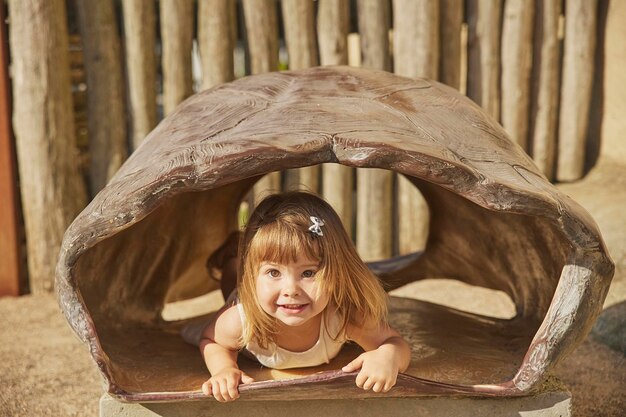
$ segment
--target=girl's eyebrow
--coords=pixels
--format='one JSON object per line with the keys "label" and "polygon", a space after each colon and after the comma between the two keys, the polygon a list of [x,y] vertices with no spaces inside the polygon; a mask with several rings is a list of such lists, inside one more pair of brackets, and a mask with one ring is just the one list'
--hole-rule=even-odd
{"label": "girl's eyebrow", "polygon": [[282,264],[273,262],[266,261],[262,261],[260,265],[261,267],[272,266],[282,266]]}
{"label": "girl's eyebrow", "polygon": [[[283,267],[287,265],[275,262],[268,261],[264,261],[259,265],[262,267]],[[313,267],[315,268],[319,268],[320,264],[318,263],[310,263],[306,264],[300,265],[301,268],[309,268]]]}

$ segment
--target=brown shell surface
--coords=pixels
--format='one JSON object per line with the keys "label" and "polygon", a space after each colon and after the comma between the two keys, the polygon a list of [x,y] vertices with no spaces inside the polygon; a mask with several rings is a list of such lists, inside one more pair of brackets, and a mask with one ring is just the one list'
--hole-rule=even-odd
{"label": "brown shell surface", "polygon": [[[194,95],[163,120],[66,231],[57,269],[57,291],[61,308],[74,331],[87,344],[111,394],[128,401],[165,401],[201,398],[200,385],[209,376],[196,349],[184,343],[177,333],[182,322],[164,322],[160,314],[166,302],[198,296],[214,288],[204,268],[205,260],[236,227],[239,203],[259,177],[269,172],[324,163],[336,163],[359,168],[382,168],[406,175],[425,197],[431,213],[429,238],[425,252],[370,265],[392,289],[423,278],[444,277],[506,292],[514,302],[518,313],[513,320],[494,319],[415,300],[392,298],[390,320],[412,344],[412,364],[389,395],[522,395],[539,386],[552,366],[583,339],[600,312],[614,269],[594,220],[577,204],[552,186],[502,128],[466,97],[437,82],[399,77],[389,73],[344,67],[320,67],[300,71],[265,74],[247,77]],[[268,370],[243,359],[240,365],[259,381],[241,387],[242,399],[307,398],[346,398],[376,396],[354,387],[354,376],[338,370],[359,351],[348,345],[330,364],[321,367],[283,371]]]}

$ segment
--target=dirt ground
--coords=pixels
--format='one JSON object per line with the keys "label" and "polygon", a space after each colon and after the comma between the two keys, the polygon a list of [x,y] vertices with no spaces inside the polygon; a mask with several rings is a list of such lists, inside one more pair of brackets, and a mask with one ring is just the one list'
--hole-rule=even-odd
{"label": "dirt ground", "polygon": [[[71,331],[61,313],[53,296],[30,295],[17,298],[0,298],[0,416],[98,416],[98,400],[103,392],[99,374],[85,347]],[[619,215],[626,203],[626,168],[609,166],[590,174],[584,183],[563,187],[565,191],[584,205],[594,216],[602,231],[616,265],[616,274],[605,304],[605,309],[591,335],[568,357],[556,367],[554,374],[566,384],[572,393],[572,410],[575,417],[620,417],[625,415],[626,406],[626,219]],[[515,312],[509,298],[500,293],[474,288],[450,280],[428,280],[403,288],[398,295],[423,299],[479,313],[509,318]],[[623,183],[612,181],[616,177],[624,179]]]}
{"label": "dirt ground", "polygon": [[[71,331],[60,311],[54,296],[30,295],[17,298],[0,298],[0,417],[35,416],[98,416],[98,401],[103,392],[100,376],[85,347]],[[620,214],[626,203],[626,168],[609,166],[589,175],[584,183],[565,186],[564,191],[582,203],[594,216],[600,227],[616,265],[616,274],[605,304],[605,310],[591,334],[572,354],[556,367],[554,374],[566,384],[572,393],[572,408],[574,417],[616,417],[626,415],[626,218]],[[447,280],[428,280],[406,286],[399,295],[418,298],[497,317],[509,317],[515,312],[509,299],[502,294]],[[612,178],[623,178],[622,182],[615,182]]]}
{"label": "dirt ground", "polygon": [[[0,416],[13,417],[26,416],[98,416],[98,401],[103,391],[99,374],[86,349],[73,334],[61,314],[53,296],[24,296],[20,298],[0,298],[0,373]],[[555,373],[570,389],[573,397],[573,415],[577,417],[614,417],[623,416],[626,409],[626,357],[598,342],[592,337],[588,337],[581,346],[558,367]],[[432,298],[444,295],[448,291],[431,292]],[[465,292],[472,298],[471,292]]]}
{"label": "dirt ground", "polygon": [[[626,415],[626,217],[623,213],[626,206],[626,111],[626,73],[623,69],[626,59],[626,44],[622,41],[626,35],[626,2],[612,1],[609,5],[606,45],[605,90],[601,156],[599,164],[585,180],[578,183],[560,186],[561,190],[580,202],[592,215],[598,223],[616,265],[616,274],[605,304],[605,309],[592,333],[575,351],[556,367],[554,374],[568,386],[572,394],[573,417],[616,417]],[[61,314],[54,297],[50,295],[0,299],[0,417],[37,416],[97,416],[99,399],[103,391],[99,374],[84,345],[74,336]],[[494,298],[495,302],[485,303],[471,291],[454,291],[455,298],[451,300],[449,288],[444,285],[431,283],[407,291],[435,301],[443,301],[476,310],[489,305],[493,312],[506,314],[508,307],[505,300]]]}
{"label": "dirt ground", "polygon": [[[73,334],[62,315],[53,296],[30,295],[17,298],[0,298],[0,417],[37,416],[98,416],[98,400],[103,392],[100,376],[84,345]],[[573,417],[620,417],[626,415],[626,216],[622,216],[626,203],[626,167],[609,161],[602,164],[581,182],[559,187],[580,203],[593,215],[599,226],[616,265],[616,273],[605,303],[605,308],[591,334],[575,351],[556,367],[554,373],[571,390]],[[398,295],[418,298],[497,317],[509,317],[515,312],[509,300],[503,295],[445,280],[429,280],[412,284]]]}

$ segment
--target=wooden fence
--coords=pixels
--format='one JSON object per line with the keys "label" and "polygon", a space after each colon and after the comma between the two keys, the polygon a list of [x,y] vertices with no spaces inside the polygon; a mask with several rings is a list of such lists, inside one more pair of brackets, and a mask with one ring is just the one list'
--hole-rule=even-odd
{"label": "wooden fence", "polygon": [[[248,74],[321,65],[355,65],[391,71],[403,76],[435,78],[467,94],[503,125],[513,140],[525,148],[550,180],[577,181],[585,174],[585,147],[589,140],[589,125],[598,35],[604,22],[597,22],[607,1],[589,0],[203,0],[69,0],[9,0],[7,6],[13,99],[2,115],[0,149],[0,191],[10,197],[0,201],[0,247],[12,255],[0,261],[0,291],[9,295],[18,292],[17,278],[21,263],[20,217],[23,213],[30,292],[51,291],[59,247],[65,228],[161,119],[190,94]],[[269,174],[258,183],[251,201],[268,191],[300,187],[320,193],[337,209],[364,259],[378,259],[422,249],[427,238],[428,208],[417,190],[405,179],[385,170],[362,170],[331,164]],[[12,109],[18,172],[10,161],[14,146],[8,121]],[[15,186],[19,172],[21,210]],[[5,58],[3,70],[10,68]]]}

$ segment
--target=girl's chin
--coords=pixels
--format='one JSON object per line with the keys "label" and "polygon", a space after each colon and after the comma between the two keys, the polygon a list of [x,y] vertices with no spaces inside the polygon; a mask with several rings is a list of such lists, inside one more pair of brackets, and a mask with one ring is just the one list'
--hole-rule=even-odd
{"label": "girl's chin", "polygon": [[279,321],[284,325],[288,327],[296,328],[301,326],[305,324],[308,320],[302,319],[291,319],[279,318]]}

